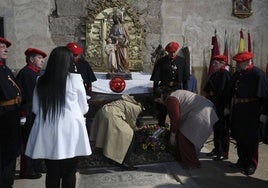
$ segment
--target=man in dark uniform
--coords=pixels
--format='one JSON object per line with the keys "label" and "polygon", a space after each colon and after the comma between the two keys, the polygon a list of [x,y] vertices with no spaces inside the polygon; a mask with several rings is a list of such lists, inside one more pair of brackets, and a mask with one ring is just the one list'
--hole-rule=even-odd
{"label": "man in dark uniform", "polygon": [[244,51],[235,55],[233,58],[237,63],[237,71],[233,75],[230,82],[231,88],[232,103],[231,116],[231,135],[236,141],[237,145],[237,149],[238,159],[237,163],[231,165],[231,167],[241,169],[245,175],[252,175],[255,171],[257,167],[258,163],[259,125],[260,118],[262,114],[262,106],[268,104],[264,104],[268,96],[268,81],[264,72],[258,68],[254,66],[252,61],[253,55],[251,52]]}
{"label": "man in dark uniform", "polygon": [[221,160],[228,159],[229,145],[229,124],[227,115],[230,108],[228,98],[229,92],[228,92],[231,75],[229,71],[226,70],[227,62],[227,57],[223,55],[217,55],[213,57],[213,66],[215,71],[209,78],[204,88],[207,98],[212,101],[215,106],[217,115],[219,118],[218,122],[214,124],[213,129],[213,136],[214,148],[211,152],[206,155],[212,156],[214,160]]}
{"label": "man in dark uniform", "polygon": [[40,70],[42,69],[44,63],[44,59],[47,55],[46,53],[38,49],[33,48],[29,48],[25,51],[26,61],[27,65],[22,68],[19,72],[17,76],[17,80],[19,84],[22,91],[22,104],[21,102],[22,117],[25,118],[26,116],[26,121],[22,128],[22,138],[23,152],[21,156],[20,171],[20,177],[30,179],[37,179],[41,177],[41,173],[37,172],[37,168],[41,168],[41,160],[34,160],[24,155],[29,134],[33,124],[34,119],[34,115],[32,112],[32,105],[33,91],[35,87],[37,78],[40,74]]}
{"label": "man in dark uniform", "polygon": [[83,50],[81,46],[74,42],[67,44],[67,48],[72,52],[74,56],[74,60],[73,64],[71,68],[71,72],[81,74],[82,78],[83,78],[84,84],[86,90],[87,96],[91,96],[92,90],[92,82],[96,81],[97,80],[93,71],[91,67],[88,62],[81,58],[81,54],[83,53]]}
{"label": "man in dark uniform", "polygon": [[[156,63],[153,70],[150,80],[154,81],[153,85],[154,93],[160,86],[164,91],[171,92],[180,89],[188,90],[189,71],[189,67],[183,57],[177,56],[177,52],[180,45],[176,42],[169,42],[165,48],[165,49],[168,53],[167,55],[159,59]],[[159,126],[165,126],[166,117],[167,113],[166,107],[160,104],[158,104],[159,113],[158,116],[158,122]]]}
{"label": "man in dark uniform", "polygon": [[7,39],[0,37],[0,126],[0,170],[0,188],[12,187],[14,181],[15,175],[16,159],[20,153],[20,135],[19,131],[20,113],[19,109],[21,92],[19,87],[12,72],[6,64],[8,48],[11,44]]}

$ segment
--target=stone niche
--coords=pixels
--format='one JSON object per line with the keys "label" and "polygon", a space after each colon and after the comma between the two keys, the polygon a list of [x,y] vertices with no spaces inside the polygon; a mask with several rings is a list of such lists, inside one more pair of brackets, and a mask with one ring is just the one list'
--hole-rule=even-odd
{"label": "stone niche", "polygon": [[[107,65],[107,56],[105,52],[106,40],[109,34],[110,29],[113,24],[112,16],[116,13],[122,15],[123,24],[127,29],[130,36],[129,59],[129,67],[130,71],[143,71],[144,65],[143,59],[144,54],[143,50],[145,47],[145,40],[144,29],[141,24],[138,16],[141,15],[131,7],[125,1],[117,0],[95,0],[95,5],[88,10],[88,14],[85,25],[86,25],[85,46],[85,57],[95,72],[108,72]],[[91,107],[87,116],[87,124],[90,125],[96,113],[103,105],[118,99],[121,95],[106,94],[98,93],[93,92],[89,103]],[[140,117],[149,117],[148,120],[154,119],[155,109],[153,100],[152,93],[138,94],[133,95],[137,101],[141,102],[146,109],[141,113]]]}
{"label": "stone niche", "polygon": [[86,27],[85,57],[90,63],[94,71],[100,71],[107,72],[107,56],[105,50],[106,40],[109,34],[110,29],[113,23],[112,17],[114,13],[122,15],[123,24],[127,29],[129,33],[130,37],[129,58],[129,65],[130,71],[143,71],[142,50],[142,46],[144,43],[144,37],[142,34],[142,29],[137,14],[128,4],[124,3],[120,1],[100,1],[98,6],[93,9],[95,10],[90,10],[87,18]]}

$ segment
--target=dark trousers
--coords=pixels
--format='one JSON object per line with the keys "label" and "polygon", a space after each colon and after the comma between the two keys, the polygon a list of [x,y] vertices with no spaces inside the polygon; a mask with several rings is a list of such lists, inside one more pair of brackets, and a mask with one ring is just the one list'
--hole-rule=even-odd
{"label": "dark trousers", "polygon": [[228,123],[229,125],[228,118],[224,117],[221,117],[219,121],[215,124],[214,123],[213,130],[213,139],[215,150],[215,152],[219,155],[223,156],[228,157],[229,149],[229,139],[230,141],[229,132],[229,128]]}
{"label": "dark trousers", "polygon": [[20,159],[21,159],[20,162],[20,176],[22,176],[22,177],[26,175],[26,174],[30,174],[34,172],[37,173],[39,173],[42,167],[42,164],[43,160],[41,159],[32,159],[24,154],[21,154]]}
{"label": "dark trousers", "polygon": [[18,111],[16,106],[11,106],[9,110],[11,111],[3,110],[3,112],[0,108],[0,125],[1,123],[0,130],[0,188],[11,188],[14,182],[15,175],[16,161],[17,156],[20,154],[20,141],[19,120],[19,111]]}
{"label": "dark trousers", "polygon": [[162,127],[166,126],[165,125],[167,113],[167,109],[164,105],[160,104],[157,104],[158,114],[158,118],[157,116],[158,120],[158,125]]}
{"label": "dark trousers", "polygon": [[256,170],[258,163],[258,143],[252,144],[245,144],[237,142],[237,152],[239,159],[238,158],[238,163],[244,168],[254,167]]}
{"label": "dark trousers", "polygon": [[[25,152],[27,141],[27,140],[23,138],[22,149],[22,153],[20,157],[20,175],[21,177],[26,175],[26,173],[34,172],[33,171],[32,162],[33,160],[24,154]],[[22,131],[23,133],[23,128]]]}
{"label": "dark trousers", "polygon": [[60,188],[60,184],[62,188],[75,188],[76,182],[77,159],[78,158],[69,158],[71,159],[55,160],[45,160],[46,167],[47,169],[46,180],[45,185],[46,183],[46,188]]}
{"label": "dark trousers", "polygon": [[6,163],[5,157],[1,155],[3,154],[2,153],[0,150],[0,162],[1,160],[0,167],[1,168],[0,175],[0,188],[12,188],[12,187],[14,183],[15,174],[16,164],[16,158],[11,161],[10,160],[8,164],[4,164]]}
{"label": "dark trousers", "polygon": [[41,167],[42,161],[44,160],[38,159],[32,159],[27,156],[24,154],[26,149],[28,137],[29,137],[30,131],[33,123],[31,120],[30,124],[28,118],[26,122],[22,127],[22,153],[20,157],[20,176],[25,176],[26,174],[30,174],[34,172],[38,172],[38,171]]}

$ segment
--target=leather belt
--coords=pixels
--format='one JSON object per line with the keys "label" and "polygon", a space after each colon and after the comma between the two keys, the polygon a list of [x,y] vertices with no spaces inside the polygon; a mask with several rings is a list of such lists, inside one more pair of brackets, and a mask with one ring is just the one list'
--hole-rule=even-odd
{"label": "leather belt", "polygon": [[245,103],[256,101],[259,99],[256,98],[234,98],[233,101],[234,104]]}
{"label": "leather belt", "polygon": [[172,87],[180,85],[180,83],[178,82],[173,81],[169,82],[162,82],[163,85],[167,86]]}
{"label": "leather belt", "polygon": [[16,105],[21,103],[21,98],[22,97],[18,96],[15,98],[10,100],[6,100],[0,101],[0,106],[5,106]]}

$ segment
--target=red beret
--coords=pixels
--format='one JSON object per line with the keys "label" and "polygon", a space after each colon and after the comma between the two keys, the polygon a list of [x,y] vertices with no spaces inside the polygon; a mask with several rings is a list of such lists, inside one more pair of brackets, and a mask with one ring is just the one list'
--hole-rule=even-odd
{"label": "red beret", "polygon": [[76,56],[82,54],[83,50],[82,47],[77,44],[78,43],[73,42],[72,43],[68,43],[66,46],[73,54],[74,55]]}
{"label": "red beret", "polygon": [[29,48],[23,53],[27,56],[34,54],[39,54],[44,57],[42,58],[44,58],[48,55],[46,53],[38,49],[33,48]]}
{"label": "red beret", "polygon": [[213,60],[224,61],[226,64],[227,62],[227,56],[223,55],[215,55],[213,58]]}
{"label": "red beret", "polygon": [[165,48],[166,51],[172,53],[176,52],[178,50],[179,46],[180,45],[176,42],[171,42],[167,44]]}
{"label": "red beret", "polygon": [[7,39],[0,37],[0,43],[2,43],[6,44],[7,47],[11,46],[11,41],[10,43]]}
{"label": "red beret", "polygon": [[240,53],[239,53],[234,56],[233,55],[233,60],[235,60],[237,62],[242,62],[247,61],[253,58],[253,54],[251,52],[245,51]]}

